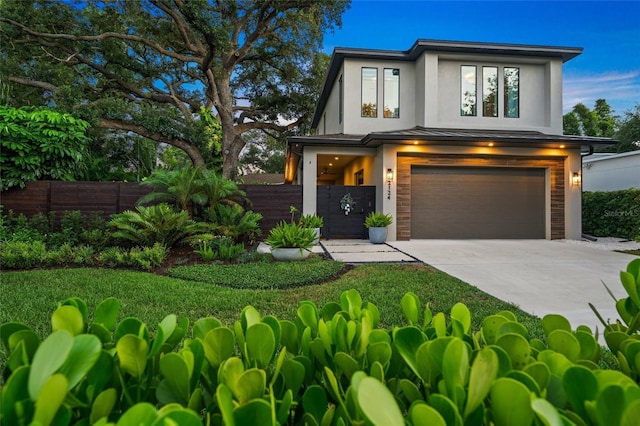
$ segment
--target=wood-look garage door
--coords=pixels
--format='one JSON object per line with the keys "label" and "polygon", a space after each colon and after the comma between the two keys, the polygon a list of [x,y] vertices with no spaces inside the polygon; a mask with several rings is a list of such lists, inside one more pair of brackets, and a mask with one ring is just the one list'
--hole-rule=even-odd
{"label": "wood-look garage door", "polygon": [[545,239],[545,177],[543,168],[448,167],[414,166],[412,170],[411,183],[411,238],[452,239]]}

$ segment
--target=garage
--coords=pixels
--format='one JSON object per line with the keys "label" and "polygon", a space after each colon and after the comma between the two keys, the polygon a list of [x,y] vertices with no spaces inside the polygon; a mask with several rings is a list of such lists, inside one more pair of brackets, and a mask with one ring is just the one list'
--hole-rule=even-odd
{"label": "garage", "polygon": [[411,166],[411,239],[542,239],[546,238],[545,213],[545,168],[426,166]]}

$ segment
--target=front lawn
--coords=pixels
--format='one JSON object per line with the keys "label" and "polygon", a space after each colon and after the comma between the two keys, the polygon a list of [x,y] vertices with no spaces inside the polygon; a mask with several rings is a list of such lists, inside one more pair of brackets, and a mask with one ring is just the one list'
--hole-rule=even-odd
{"label": "front lawn", "polygon": [[183,275],[200,281],[185,280],[140,272],[105,269],[61,269],[6,272],[1,275],[0,323],[11,321],[25,322],[43,336],[50,331],[50,316],[59,301],[72,297],[84,298],[91,313],[100,301],[111,296],[117,297],[122,304],[120,319],[130,316],[138,317],[152,328],[170,313],[188,317],[192,322],[202,317],[213,316],[230,325],[239,319],[242,308],[251,304],[263,315],[271,314],[283,319],[294,319],[299,302],[305,300],[313,301],[319,308],[329,301],[336,302],[343,291],[353,288],[359,291],[364,301],[375,303],[381,312],[381,327],[392,327],[406,324],[400,304],[402,296],[407,292],[415,292],[423,303],[429,303],[433,312],[448,312],[455,303],[462,302],[468,306],[473,316],[473,330],[478,330],[483,317],[504,310],[511,310],[535,337],[543,335],[539,319],[485,293],[455,278],[425,265],[373,264],[358,266],[333,281],[325,281],[336,272],[331,268],[326,269],[326,276],[315,274],[316,281],[323,284],[300,286],[295,271],[301,268],[303,263],[268,264],[270,268],[277,265],[280,278],[277,288],[257,290],[248,286],[240,289],[247,281],[243,278],[242,269],[250,271],[256,268],[255,264],[237,265],[234,272],[237,282],[229,281],[227,287],[204,282],[226,274],[212,266],[207,273],[203,275],[203,267],[189,267],[179,270]]}

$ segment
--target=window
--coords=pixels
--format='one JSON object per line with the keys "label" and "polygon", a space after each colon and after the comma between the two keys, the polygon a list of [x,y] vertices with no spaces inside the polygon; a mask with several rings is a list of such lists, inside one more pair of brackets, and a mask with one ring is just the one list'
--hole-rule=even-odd
{"label": "window", "polygon": [[498,67],[483,67],[483,117],[498,117]]}
{"label": "window", "polygon": [[344,99],[343,80],[343,76],[341,75],[339,79],[339,123],[342,123],[343,117],[343,107]]}
{"label": "window", "polygon": [[364,184],[364,174],[363,169],[361,169],[355,173],[354,176],[355,184],[356,186],[360,186]]}
{"label": "window", "polygon": [[378,72],[377,68],[370,68],[362,67],[362,86],[361,95],[362,99],[361,106],[361,117],[370,117],[374,118],[377,117],[377,76]]}
{"label": "window", "polygon": [[461,66],[461,116],[476,116],[476,66]]}
{"label": "window", "polygon": [[504,67],[504,117],[511,118],[519,118],[519,68],[509,67]]}
{"label": "window", "polygon": [[392,69],[385,68],[384,71],[384,102],[383,100],[384,108],[383,118],[399,118],[399,87],[400,89],[399,78],[400,70],[396,68]]}

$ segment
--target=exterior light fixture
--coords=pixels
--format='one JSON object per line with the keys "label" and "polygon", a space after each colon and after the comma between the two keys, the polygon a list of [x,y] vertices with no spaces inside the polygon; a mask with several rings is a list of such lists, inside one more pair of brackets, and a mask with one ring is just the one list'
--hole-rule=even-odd
{"label": "exterior light fixture", "polygon": [[494,143],[493,142],[489,142],[488,145],[489,147],[493,147],[494,145]]}
{"label": "exterior light fixture", "polygon": [[391,198],[391,183],[393,180],[393,170],[390,168],[388,168],[386,174],[386,179],[388,186],[388,192],[387,197],[389,201]]}
{"label": "exterior light fixture", "polygon": [[560,150],[561,149],[564,149],[565,147],[565,145],[563,144],[561,145],[559,145]]}
{"label": "exterior light fixture", "polygon": [[572,186],[579,186],[581,183],[581,176],[579,172],[573,172],[571,180]]}

